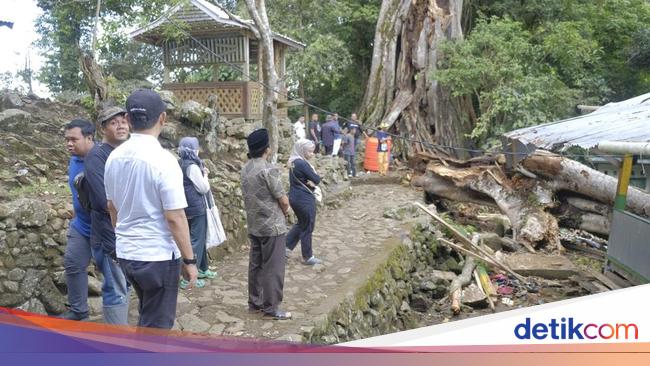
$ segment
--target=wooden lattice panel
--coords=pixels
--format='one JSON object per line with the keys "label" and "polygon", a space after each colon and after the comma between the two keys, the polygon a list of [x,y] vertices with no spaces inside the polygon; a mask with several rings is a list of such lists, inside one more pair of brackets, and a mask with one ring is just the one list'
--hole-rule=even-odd
{"label": "wooden lattice panel", "polygon": [[249,83],[249,95],[250,115],[253,116],[262,115],[263,92],[262,87],[253,83]]}
{"label": "wooden lattice panel", "polygon": [[243,114],[242,105],[242,89],[217,89],[217,103],[219,107],[219,112],[225,114]]}
{"label": "wooden lattice panel", "polygon": [[208,104],[208,99],[210,95],[216,95],[217,99],[218,112],[225,115],[230,115],[243,116],[242,99],[242,91],[244,89],[240,86],[222,87],[208,86],[203,87],[191,86],[186,87],[178,86],[172,87],[168,87],[168,89],[172,90],[175,96],[181,103],[189,100],[193,100],[207,106]]}

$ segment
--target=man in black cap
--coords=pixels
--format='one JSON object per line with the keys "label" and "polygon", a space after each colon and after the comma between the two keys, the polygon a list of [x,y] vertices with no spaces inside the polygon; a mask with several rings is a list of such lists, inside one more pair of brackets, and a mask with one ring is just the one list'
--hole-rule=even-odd
{"label": "man in black cap", "polygon": [[188,224],[184,210],[187,205],[183,184],[183,175],[179,165],[171,153],[163,149],[157,139],[166,123],[166,106],[158,94],[151,90],[142,89],[134,91],[127,99],[126,106],[128,119],[134,131],[130,139],[119,146],[111,153],[106,163],[104,179],[108,208],[116,234],[116,255],[125,274],[139,298],[139,326],[172,329],[175,320],[179,281],[181,270],[190,287],[196,282],[198,271],[191,245]]}
{"label": "man in black cap", "polygon": [[286,258],[285,257],[285,248],[289,202],[284,190],[280,179],[281,171],[266,160],[271,152],[269,145],[269,135],[267,129],[260,129],[251,133],[247,139],[250,159],[241,170],[241,181],[247,218],[250,246],[248,284],[249,296],[248,305],[251,312],[261,311],[266,316],[279,320],[291,319],[291,313],[279,309],[279,305],[282,301]]}
{"label": "man in black cap", "polygon": [[97,121],[103,136],[102,142],[95,145],[85,157],[86,162],[84,171],[90,206],[91,227],[90,242],[94,260],[103,277],[102,293],[104,322],[111,324],[128,325],[128,318],[129,293],[126,278],[115,257],[115,235],[107,207],[106,193],[104,186],[104,172],[106,161],[113,150],[127,140],[129,136],[129,126],[126,116],[126,110],[120,107],[112,106],[100,111]]}

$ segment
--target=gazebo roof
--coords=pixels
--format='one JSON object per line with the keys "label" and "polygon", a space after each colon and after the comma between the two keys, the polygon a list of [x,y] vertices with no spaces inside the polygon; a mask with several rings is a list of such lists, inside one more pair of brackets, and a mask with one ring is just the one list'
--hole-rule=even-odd
{"label": "gazebo roof", "polygon": [[[163,39],[160,29],[164,24],[173,21],[178,21],[187,23],[190,27],[190,33],[194,36],[211,35],[215,33],[221,33],[236,32],[242,30],[248,30],[250,31],[258,29],[252,20],[244,20],[225,10],[219,6],[204,0],[189,0],[188,2],[179,4],[173,7],[166,12],[159,18],[151,23],[131,33],[130,37],[142,42],[156,45],[161,43]],[[290,47],[302,49],[306,45],[288,37],[274,32],[273,37],[275,41],[282,43]]]}

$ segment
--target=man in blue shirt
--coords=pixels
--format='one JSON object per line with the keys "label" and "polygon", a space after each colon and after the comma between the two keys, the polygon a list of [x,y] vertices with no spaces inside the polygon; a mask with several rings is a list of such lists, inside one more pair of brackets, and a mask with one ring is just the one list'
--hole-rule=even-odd
{"label": "man in blue shirt", "polygon": [[103,311],[104,321],[109,324],[128,325],[128,314],[129,294],[126,277],[119,265],[115,260],[115,234],[107,207],[107,202],[104,184],[104,173],[106,161],[113,150],[129,138],[129,126],[126,116],[126,110],[120,107],[114,106],[106,108],[100,112],[97,121],[103,136],[102,142],[96,144],[85,157],[85,168],[84,172],[87,184],[88,195],[90,203],[91,229],[90,241],[93,258],[104,279],[102,289]]}
{"label": "man in blue shirt", "polygon": [[80,204],[74,182],[75,177],[84,170],[84,158],[93,147],[95,128],[91,122],[79,119],[75,119],[66,125],[64,133],[67,151],[71,153],[68,171],[68,181],[72,194],[74,213],[74,217],[70,223],[67,235],[67,244],[64,256],[64,264],[70,310],[63,314],[62,318],[70,320],[83,320],[88,318],[88,305],[87,301],[88,289],[88,277],[87,270],[91,257],[90,236],[91,232],[90,221],[90,215]]}

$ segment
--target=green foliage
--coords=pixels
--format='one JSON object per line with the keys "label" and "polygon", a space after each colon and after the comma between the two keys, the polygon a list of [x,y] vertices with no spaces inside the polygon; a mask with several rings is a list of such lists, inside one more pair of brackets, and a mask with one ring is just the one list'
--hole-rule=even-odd
{"label": "green foliage", "polygon": [[510,0],[477,0],[470,3],[469,30],[465,40],[454,43],[449,42],[442,46],[443,56],[436,77],[456,95],[469,95],[473,99],[478,120],[471,136],[485,147],[496,143],[496,137],[506,131],[571,116],[576,104],[601,104],[614,100],[621,100],[647,92],[650,88],[650,79],[647,68],[650,63],[650,32],[647,25],[650,20],[650,3],[643,0],[569,0],[565,1],[549,0],[530,1]]}
{"label": "green foliage", "polygon": [[533,125],[568,114],[576,93],[561,81],[556,70],[543,61],[548,55],[542,46],[533,43],[531,34],[522,28],[521,23],[508,19],[493,18],[489,21],[480,20],[469,38],[465,41],[445,43],[441,49],[446,56],[442,61],[441,69],[437,71],[435,76],[442,84],[450,87],[454,95],[469,95],[475,98],[478,106],[479,116],[476,126],[472,132],[472,137],[484,143],[489,137],[496,136],[511,129]]}
{"label": "green foliage", "polygon": [[267,3],[268,16],[274,31],[285,34],[308,45],[303,51],[293,51],[289,54],[287,66],[288,70],[287,84],[292,95],[297,95],[301,80],[308,102],[338,113],[346,117],[358,108],[361,102],[370,68],[375,27],[381,2],[377,0],[328,0],[317,2],[302,0],[278,0]]}
{"label": "green foliage", "polygon": [[[83,51],[90,53],[95,13],[95,1],[60,1],[38,0],[37,4],[44,12],[37,20],[36,29],[40,36],[37,43],[46,62],[37,77],[56,94],[65,90],[81,92],[86,89],[79,66],[79,59]],[[144,73],[155,74],[160,72],[152,70],[160,65],[151,61],[155,52],[142,46],[129,46],[124,33],[125,24],[140,24],[153,20],[169,7],[174,5],[177,1],[153,0],[103,0],[100,15],[100,27],[104,30],[98,42],[99,63],[112,65],[117,68],[127,60],[134,66],[130,68],[122,67],[119,71],[124,79],[141,78]]]}

